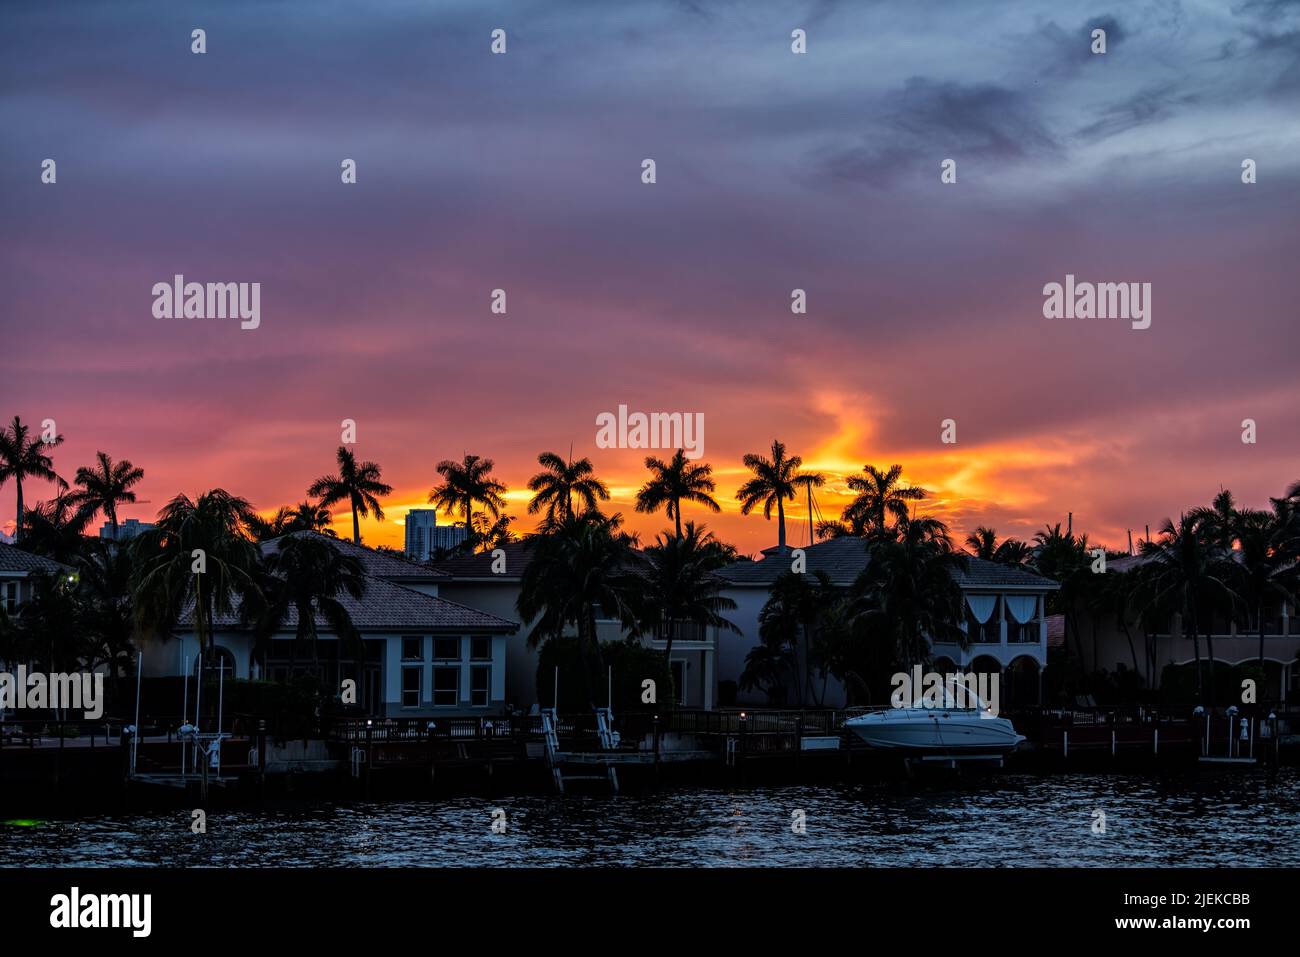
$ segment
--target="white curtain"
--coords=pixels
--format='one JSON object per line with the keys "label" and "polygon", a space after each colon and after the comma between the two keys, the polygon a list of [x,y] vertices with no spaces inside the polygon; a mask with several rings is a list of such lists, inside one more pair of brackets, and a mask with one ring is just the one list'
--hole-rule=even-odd
{"label": "white curtain", "polygon": [[989,621],[996,607],[997,596],[987,595],[975,595],[969,594],[966,596],[968,606],[977,623],[983,624]]}
{"label": "white curtain", "polygon": [[1033,620],[1036,614],[1037,596],[1013,596],[1009,595],[1004,597],[1005,606],[1013,619],[1022,624],[1026,624]]}

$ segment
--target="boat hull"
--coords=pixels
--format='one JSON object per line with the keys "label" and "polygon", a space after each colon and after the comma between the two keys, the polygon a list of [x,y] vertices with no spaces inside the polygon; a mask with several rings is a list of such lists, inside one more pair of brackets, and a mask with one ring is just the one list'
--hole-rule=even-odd
{"label": "boat hull", "polygon": [[1025,738],[1016,732],[1010,720],[997,717],[980,717],[978,712],[923,709],[900,709],[853,718],[844,725],[872,748],[904,752],[944,754],[1004,754],[1014,750]]}

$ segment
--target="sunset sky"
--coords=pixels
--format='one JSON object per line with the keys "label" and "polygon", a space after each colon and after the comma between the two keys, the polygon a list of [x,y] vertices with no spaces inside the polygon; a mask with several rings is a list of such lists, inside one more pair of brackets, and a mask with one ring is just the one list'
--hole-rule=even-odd
{"label": "sunset sky", "polygon": [[[147,520],[171,496],[224,486],[266,510],[301,500],[310,481],[333,470],[342,418],[358,421],[357,456],[379,462],[394,490],[384,523],[362,525],[367,543],[400,545],[405,510],[423,506],[439,460],[469,452],[493,458],[521,518],[538,451],[590,456],[632,528],[651,536],[668,522],[631,511],[645,451],[597,449],[595,416],[618,410],[701,412],[724,511],[707,524],[747,553],[775,543],[776,523],[739,515],[733,492],[746,476],[740,457],[779,440],[832,479],[818,500],[828,518],[845,504],[845,475],[898,461],[960,536],[979,523],[1021,538],[1073,511],[1076,529],[1113,546],[1225,487],[1256,507],[1300,477],[1300,268],[1300,6],[1273,2],[1031,3],[666,2],[82,3],[7,2],[0,23],[0,417],[53,418],[66,438],[54,461],[68,479],[100,449],[145,468],[139,504],[123,514]],[[245,331],[233,320],[155,320],[151,287],[180,273],[189,281],[261,282],[261,328]],[[1152,327],[1138,332],[1123,320],[1043,319],[1043,286],[1070,274],[1087,281],[1152,283]],[[805,507],[790,505],[792,542],[806,541]],[[14,520],[14,487],[0,487],[0,527]],[[808,315],[790,314],[791,289],[807,289]],[[1090,30],[1107,29],[1108,53],[1090,54]],[[488,311],[492,289],[508,291],[508,315]],[[489,53],[491,30],[507,30],[508,53]],[[342,159],[358,161],[358,184],[340,183]],[[57,185],[40,183],[42,159],[57,160]],[[942,419],[957,420],[957,444],[940,444]],[[807,30],[808,54],[791,54],[792,29]],[[207,30],[207,54],[189,52],[193,28]],[[1258,444],[1241,443],[1242,419],[1257,420]],[[958,183],[939,182],[943,159],[957,160]],[[1242,159],[1258,163],[1258,184],[1241,184]],[[655,158],[658,183],[641,183],[642,159]]]}

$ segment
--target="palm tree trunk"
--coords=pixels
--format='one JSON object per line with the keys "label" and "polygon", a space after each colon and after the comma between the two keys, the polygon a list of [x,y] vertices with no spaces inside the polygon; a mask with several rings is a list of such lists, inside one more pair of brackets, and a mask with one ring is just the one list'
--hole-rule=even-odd
{"label": "palm tree trunk", "polygon": [[354,531],[354,544],[360,545],[359,520],[355,501],[352,505],[352,515]]}
{"label": "palm tree trunk", "polygon": [[1263,615],[1263,602],[1258,604],[1257,613],[1257,620],[1259,645],[1258,662],[1261,673],[1261,682],[1263,681],[1264,673],[1264,639],[1265,631]]}
{"label": "palm tree trunk", "polygon": [[682,528],[680,510],[680,500],[675,498],[673,502],[674,508],[674,513],[676,524],[676,536],[679,541],[682,539]]}
{"label": "palm tree trunk", "polygon": [[786,542],[786,533],[782,500],[780,494],[777,495],[778,503],[778,546],[780,551],[784,553]]}
{"label": "palm tree trunk", "polygon": [[21,541],[23,532],[24,501],[21,475],[15,475],[16,490],[17,498],[15,541]]}
{"label": "palm tree trunk", "polygon": [[1146,687],[1147,682],[1142,668],[1139,667],[1136,652],[1136,648],[1132,636],[1131,631],[1122,613],[1121,612],[1120,622],[1125,634],[1130,650],[1135,672],[1143,679],[1143,686]]}
{"label": "palm tree trunk", "polygon": [[[1196,667],[1195,693],[1199,704],[1203,691],[1202,662],[1199,647],[1199,630],[1195,615],[1191,615],[1191,633],[1193,642]],[[1184,619],[1184,633],[1187,633],[1187,621]]]}
{"label": "palm tree trunk", "polygon": [[[667,621],[667,625],[665,639],[665,661],[668,665],[670,678],[671,676],[671,651],[675,633],[674,621],[670,616]],[[673,701],[679,700],[680,695],[676,693],[680,690],[675,688]]]}
{"label": "palm tree trunk", "polygon": [[1212,636],[1213,626],[1213,615],[1207,625],[1206,637],[1207,641],[1208,671],[1208,699],[1212,707],[1216,697],[1216,686],[1215,661]]}

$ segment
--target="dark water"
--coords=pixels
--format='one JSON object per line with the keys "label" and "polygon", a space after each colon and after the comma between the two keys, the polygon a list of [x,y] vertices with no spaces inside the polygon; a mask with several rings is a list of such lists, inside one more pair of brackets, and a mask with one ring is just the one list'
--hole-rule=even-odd
{"label": "dark water", "polygon": [[[335,803],[285,809],[212,812],[206,835],[192,835],[188,812],[44,822],[38,826],[0,824],[0,866],[462,866],[485,867],[534,866],[1096,866],[1300,866],[1300,772],[1284,768],[1276,774],[1256,771],[1170,781],[1122,775],[1000,776],[948,786],[887,785],[716,790],[682,789],[641,796],[468,798],[396,803]],[[505,810],[506,833],[492,833],[493,810]],[[805,812],[806,834],[792,832],[792,811]],[[1105,813],[1105,834],[1092,833],[1097,810]]]}

